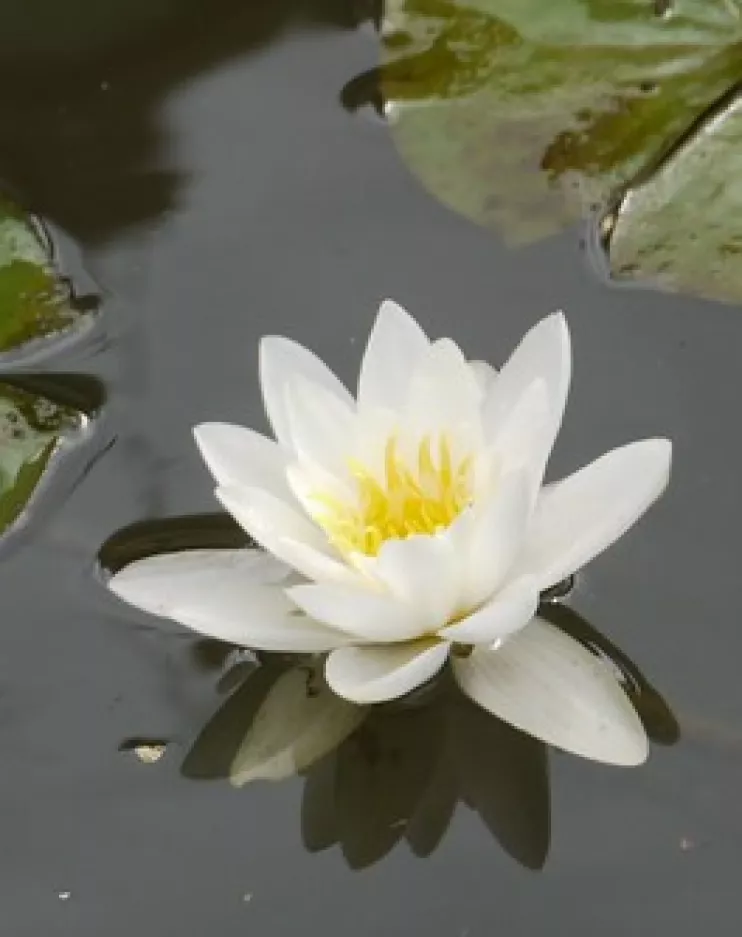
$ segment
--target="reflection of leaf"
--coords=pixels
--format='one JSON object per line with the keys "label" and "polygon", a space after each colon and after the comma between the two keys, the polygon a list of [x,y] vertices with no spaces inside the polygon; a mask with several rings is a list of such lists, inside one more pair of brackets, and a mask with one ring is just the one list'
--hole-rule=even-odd
{"label": "reflection of leaf", "polygon": [[546,234],[609,200],[613,193],[643,170],[738,78],[742,31],[742,7],[734,0],[677,0],[672,16],[659,16],[649,0],[387,0],[388,35],[382,81],[396,143],[405,161],[426,186],[446,204],[481,224],[502,227],[512,240],[530,240]]}
{"label": "reflection of leaf", "polygon": [[90,317],[75,302],[68,284],[60,278],[55,270],[46,245],[37,231],[15,206],[0,198],[0,353],[20,347],[33,340],[46,338],[66,332],[87,322]]}
{"label": "reflection of leaf", "polygon": [[10,384],[0,384],[0,532],[5,531],[19,516],[28,502],[47,468],[62,438],[82,425],[82,418],[78,412],[67,406],[28,392]]}
{"label": "reflection of leaf", "polygon": [[365,710],[334,695],[323,681],[322,674],[324,660],[313,666],[295,667],[279,677],[262,703],[231,764],[230,777],[234,786],[241,786],[252,780],[279,780],[298,774],[333,750],[358,727],[365,715]]}
{"label": "reflection of leaf", "polygon": [[653,174],[626,193],[608,231],[608,255],[612,273],[619,278],[644,281],[669,290],[693,293],[709,298],[738,302],[742,296],[742,186],[739,174],[739,156],[742,145],[742,97],[736,96],[727,101],[696,128],[695,132],[679,145]]}

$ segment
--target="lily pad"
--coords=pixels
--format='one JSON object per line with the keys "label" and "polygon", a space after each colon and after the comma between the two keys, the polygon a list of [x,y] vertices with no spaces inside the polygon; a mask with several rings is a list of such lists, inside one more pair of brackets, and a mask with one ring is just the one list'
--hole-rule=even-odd
{"label": "lily pad", "polygon": [[611,273],[618,279],[639,280],[667,290],[691,293],[724,301],[739,302],[742,297],[742,185],[739,175],[739,160],[742,147],[742,96],[732,97],[702,122],[647,179],[627,191],[615,213],[606,217],[601,226],[606,242]]}
{"label": "lily pad", "polygon": [[0,197],[0,355],[42,340],[69,335],[70,331],[88,324],[91,311],[75,300],[69,283],[56,271],[50,248],[39,227],[14,204]]}
{"label": "lily pad", "polygon": [[86,419],[75,409],[4,382],[0,384],[0,534],[6,532],[19,518],[38,486],[63,440],[67,435],[80,429]]}
{"label": "lily pad", "polygon": [[739,78],[742,47],[742,0],[676,0],[671,4],[641,0],[387,0],[381,89],[396,146],[411,171],[445,204],[480,224],[499,229],[512,242],[534,241],[610,204],[618,191],[647,169]]}

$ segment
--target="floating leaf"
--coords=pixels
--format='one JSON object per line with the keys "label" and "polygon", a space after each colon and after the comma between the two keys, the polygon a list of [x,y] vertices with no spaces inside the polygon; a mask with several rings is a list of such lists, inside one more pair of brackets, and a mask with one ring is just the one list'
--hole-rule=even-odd
{"label": "floating leaf", "polygon": [[66,334],[72,330],[89,324],[91,313],[75,300],[68,282],[60,277],[54,266],[49,248],[40,231],[15,205],[0,197],[0,354],[16,349],[32,342]]}
{"label": "floating leaf", "polygon": [[620,279],[636,279],[667,290],[691,293],[714,299],[737,302],[742,298],[742,182],[739,175],[739,156],[742,145],[742,97],[736,96],[727,101],[676,148],[651,176],[627,191],[616,213],[606,218],[603,225],[612,275]]}
{"label": "floating leaf", "polygon": [[39,395],[34,394],[8,383],[0,383],[0,533],[4,532],[18,519],[34,492],[63,438],[69,433],[80,429],[86,420],[77,410]]}
{"label": "floating leaf", "polygon": [[511,241],[535,240],[611,202],[616,192],[652,164],[710,106],[738,80],[742,37],[742,3],[738,0],[675,0],[671,7],[648,0],[387,0],[384,65],[380,84],[397,148],[410,169],[441,201],[480,224],[500,228]]}

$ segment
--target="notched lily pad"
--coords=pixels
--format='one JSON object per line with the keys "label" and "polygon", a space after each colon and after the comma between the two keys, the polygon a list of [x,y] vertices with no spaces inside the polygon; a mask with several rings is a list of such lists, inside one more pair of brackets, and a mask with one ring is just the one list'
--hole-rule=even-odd
{"label": "notched lily pad", "polygon": [[8,382],[1,382],[0,387],[0,535],[6,532],[19,519],[64,441],[72,434],[78,433],[87,422],[87,418],[71,407],[25,390]]}
{"label": "notched lily pad", "polygon": [[611,275],[618,279],[637,280],[669,291],[685,292],[723,301],[738,302],[742,299],[742,181],[738,170],[742,147],[742,96],[737,94],[725,100],[711,113],[671,152],[654,173],[627,191],[615,213],[606,217],[601,225],[605,238]]}
{"label": "notched lily pad", "polygon": [[30,350],[43,341],[66,338],[91,324],[96,302],[90,299],[78,300],[74,295],[70,284],[56,269],[50,245],[40,226],[27,216],[15,205],[0,195],[0,357],[20,349]]}
{"label": "notched lily pad", "polygon": [[674,0],[669,10],[648,0],[387,0],[381,89],[396,146],[411,171],[445,204],[476,222],[499,229],[512,242],[533,241],[606,207],[634,178],[648,167],[739,79],[742,44],[742,0]]}

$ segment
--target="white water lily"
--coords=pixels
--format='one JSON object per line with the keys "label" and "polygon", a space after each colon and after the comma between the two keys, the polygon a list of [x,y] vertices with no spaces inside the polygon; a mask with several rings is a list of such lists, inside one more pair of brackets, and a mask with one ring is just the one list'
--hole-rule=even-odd
{"label": "white water lily", "polygon": [[112,578],[110,588],[127,601],[215,637],[257,649],[329,653],[325,677],[335,693],[355,703],[370,704],[402,696],[434,676],[450,657],[460,687],[486,709],[547,742],[604,761],[630,764],[643,760],[648,745],[640,721],[614,677],[580,645],[535,617],[540,593],[576,571],[624,533],[662,492],[670,475],[671,445],[667,439],[649,439],[616,449],[560,482],[542,485],[545,467],[562,420],[571,374],[570,339],[563,314],[553,314],[531,329],[499,373],[484,362],[468,361],[452,339],[430,341],[413,318],[392,301],[382,304],[363,357],[356,400],[314,353],[284,337],[265,337],[261,345],[260,376],[265,406],[276,440],[239,426],[211,423],[196,427],[196,440],[216,481],[219,500],[268,555],[253,551],[196,551],[151,558],[134,563]]}

